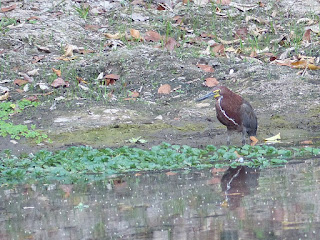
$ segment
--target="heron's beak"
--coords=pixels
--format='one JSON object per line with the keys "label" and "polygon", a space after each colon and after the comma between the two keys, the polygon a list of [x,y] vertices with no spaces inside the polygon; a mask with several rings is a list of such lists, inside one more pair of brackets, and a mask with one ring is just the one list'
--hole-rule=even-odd
{"label": "heron's beak", "polygon": [[202,101],[208,98],[211,98],[215,96],[215,93],[213,92],[211,92],[206,95],[196,100],[197,101]]}

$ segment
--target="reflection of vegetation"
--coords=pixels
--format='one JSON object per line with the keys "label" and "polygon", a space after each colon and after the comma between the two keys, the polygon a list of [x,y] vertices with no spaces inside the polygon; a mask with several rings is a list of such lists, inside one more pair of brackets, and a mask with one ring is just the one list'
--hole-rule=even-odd
{"label": "reflection of vegetation", "polygon": [[1,153],[2,163],[0,167],[0,176],[3,182],[25,181],[27,179],[75,181],[82,179],[89,181],[93,181],[111,174],[133,171],[169,169],[175,169],[193,167],[200,168],[229,166],[234,167],[242,165],[252,167],[267,167],[281,165],[285,164],[289,158],[305,157],[320,154],[320,148],[307,147],[303,148],[278,149],[272,146],[253,146],[246,145],[242,147],[228,146],[222,146],[219,148],[209,145],[204,149],[193,148],[188,146],[171,145],[166,142],[158,146],[154,146],[151,150],[145,150],[137,148],[122,147],[115,149],[94,149],[90,147],[73,147],[53,153],[45,150],[40,151],[34,155],[17,157],[12,155],[8,150]]}
{"label": "reflection of vegetation", "polygon": [[22,137],[31,138],[36,139],[37,143],[39,143],[43,141],[43,140],[47,138],[47,134],[42,134],[37,131],[35,131],[35,125],[31,125],[31,129],[28,128],[28,126],[19,124],[17,125],[12,124],[11,122],[7,122],[6,120],[8,120],[10,115],[12,115],[20,112],[24,110],[25,108],[30,107],[34,107],[38,105],[40,103],[35,102],[31,102],[27,100],[21,100],[14,104],[15,103],[9,102],[1,102],[0,105],[0,136],[5,137],[8,135],[13,139],[19,140]]}

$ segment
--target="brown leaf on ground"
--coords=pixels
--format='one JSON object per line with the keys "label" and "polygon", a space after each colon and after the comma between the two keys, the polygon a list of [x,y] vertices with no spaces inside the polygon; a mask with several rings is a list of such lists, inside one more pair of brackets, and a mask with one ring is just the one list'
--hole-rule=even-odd
{"label": "brown leaf on ground", "polygon": [[130,95],[131,95],[131,97],[135,98],[139,97],[140,93],[136,91],[132,91]]}
{"label": "brown leaf on ground", "polygon": [[173,51],[176,46],[177,46],[178,48],[179,44],[174,38],[170,37],[169,37],[166,42],[164,47],[170,51]]}
{"label": "brown leaf on ground", "polygon": [[300,69],[304,69],[306,68],[312,70],[319,70],[320,68],[320,66],[315,65],[310,63],[306,60],[299,60],[301,61],[292,62],[291,65],[292,68]]}
{"label": "brown leaf on ground", "polygon": [[152,31],[150,30],[146,32],[145,35],[144,39],[147,41],[157,42],[161,40],[162,38],[160,34],[154,31]]}
{"label": "brown leaf on ground", "polygon": [[77,50],[77,47],[73,45],[69,44],[65,47],[65,52],[63,56],[68,57],[69,57],[73,56],[73,52],[76,48]]}
{"label": "brown leaf on ground", "polygon": [[61,78],[58,78],[54,80],[51,85],[52,87],[57,88],[61,86],[64,87],[68,87],[68,83],[66,82]]}
{"label": "brown leaf on ground", "polygon": [[312,145],[313,143],[313,141],[311,140],[304,140],[306,141],[301,141],[300,144],[305,145]]}
{"label": "brown leaf on ground", "polygon": [[79,49],[79,53],[81,54],[85,54],[83,55],[90,53],[94,53],[95,51],[94,50],[86,49]]}
{"label": "brown leaf on ground", "polygon": [[9,97],[9,91],[7,91],[2,95],[0,97],[0,101],[3,101],[8,99]]}
{"label": "brown leaf on ground", "polygon": [[216,0],[217,5],[218,4],[225,5],[229,5],[231,2],[231,0]]}
{"label": "brown leaf on ground", "polygon": [[50,49],[47,47],[42,46],[38,45],[36,46],[39,51],[47,53],[51,53]]}
{"label": "brown leaf on ground", "polygon": [[210,39],[215,38],[215,35],[211,34],[209,34],[204,32],[200,34],[200,37],[205,38],[212,38]]}
{"label": "brown leaf on ground", "polygon": [[118,80],[120,77],[120,75],[114,74],[109,74],[103,77],[106,79],[111,79]]}
{"label": "brown leaf on ground", "polygon": [[239,38],[243,40],[247,38],[248,32],[248,28],[246,27],[242,27],[244,28],[240,28],[236,30],[235,35],[235,39],[238,39]]}
{"label": "brown leaf on ground", "polygon": [[307,29],[304,34],[303,37],[303,41],[310,42],[311,42],[311,29]]}
{"label": "brown leaf on ground", "polygon": [[96,31],[100,29],[100,26],[98,25],[94,25],[86,24],[85,27],[86,30],[91,30]]}
{"label": "brown leaf on ground", "polygon": [[174,172],[168,171],[170,172],[166,172],[167,177],[168,176],[172,176],[177,174],[178,173]]}
{"label": "brown leaf on ground", "polygon": [[251,146],[255,146],[259,140],[254,136],[251,136],[249,137],[251,141],[251,145],[250,143]]}
{"label": "brown leaf on ground", "polygon": [[11,11],[15,9],[17,6],[18,5],[14,4],[8,7],[3,7],[0,9],[2,13],[3,11],[3,13],[6,12]]}
{"label": "brown leaf on ground", "polygon": [[39,20],[41,19],[37,16],[32,16],[28,18],[27,21],[34,20]]}
{"label": "brown leaf on ground", "polygon": [[172,19],[175,23],[176,24],[180,25],[181,27],[183,24],[183,17],[178,15],[174,16]]}
{"label": "brown leaf on ground", "polygon": [[82,83],[87,84],[87,83],[83,78],[76,76],[76,81],[77,79],[78,83]]}
{"label": "brown leaf on ground", "polygon": [[39,101],[38,97],[34,95],[35,96],[29,96],[25,98],[27,100],[33,102]]}
{"label": "brown leaf on ground", "polygon": [[134,29],[130,29],[130,33],[133,38],[139,40],[141,39],[140,32],[138,30]]}
{"label": "brown leaf on ground", "polygon": [[79,58],[76,56],[70,57],[66,57],[62,56],[57,58],[58,60],[69,61]]}
{"label": "brown leaf on ground", "polygon": [[197,64],[196,66],[206,72],[210,72],[213,73],[214,71],[213,67],[208,65],[202,64]]}
{"label": "brown leaf on ground", "polygon": [[115,83],[120,77],[119,75],[113,74],[109,74],[107,75],[106,75],[102,81],[101,81],[103,85],[111,85],[115,84]]}
{"label": "brown leaf on ground", "polygon": [[137,97],[139,97],[140,93],[136,91],[133,91],[129,93],[129,96],[130,97],[123,99],[128,101],[133,100],[133,101],[137,100]]}
{"label": "brown leaf on ground", "polygon": [[258,55],[255,50],[250,53],[250,57],[255,58],[258,56]]}
{"label": "brown leaf on ground", "polygon": [[213,46],[212,51],[214,53],[219,56],[225,56],[225,49],[223,44],[217,44]]}
{"label": "brown leaf on ground", "polygon": [[22,86],[28,83],[30,81],[20,79],[16,79],[15,81],[14,79],[14,84],[18,86]]}
{"label": "brown leaf on ground", "polygon": [[171,86],[168,84],[163,84],[165,85],[161,85],[158,90],[158,94],[170,94],[171,90]]}
{"label": "brown leaf on ground", "polygon": [[34,64],[40,61],[46,57],[44,56],[34,56],[32,62]]}
{"label": "brown leaf on ground", "polygon": [[257,3],[259,3],[259,7],[265,7],[265,3],[259,2]]}
{"label": "brown leaf on ground", "polygon": [[112,39],[117,40],[121,38],[122,37],[120,33],[119,32],[114,34],[108,33],[104,33],[104,36],[109,39]]}
{"label": "brown leaf on ground", "polygon": [[158,3],[158,5],[156,9],[162,11],[162,10],[166,10],[167,9],[166,5],[162,3]]}
{"label": "brown leaf on ground", "polygon": [[61,70],[60,70],[53,68],[52,67],[52,71],[59,77],[61,77]]}
{"label": "brown leaf on ground", "polygon": [[218,85],[219,83],[219,82],[216,78],[208,77],[210,78],[206,78],[205,81],[205,85],[208,87],[213,87]]}

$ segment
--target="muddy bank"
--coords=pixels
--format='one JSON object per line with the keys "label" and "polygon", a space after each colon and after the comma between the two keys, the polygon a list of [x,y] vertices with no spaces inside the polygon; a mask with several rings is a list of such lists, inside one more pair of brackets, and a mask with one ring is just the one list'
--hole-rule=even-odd
{"label": "muddy bank", "polygon": [[[225,85],[248,100],[255,109],[259,121],[258,136],[259,140],[281,132],[284,142],[296,142],[313,139],[316,144],[320,130],[320,83],[319,70],[308,70],[302,75],[297,73],[302,70],[274,64],[264,57],[249,58],[242,53],[228,52],[223,56],[207,55],[202,53],[208,45],[208,40],[194,44],[189,42],[199,34],[200,25],[195,25],[197,19],[205,25],[203,31],[210,32],[208,23],[212,20],[213,16],[209,9],[192,6],[196,9],[194,17],[190,15],[184,6],[176,7],[174,12],[146,11],[143,7],[122,5],[116,1],[106,12],[93,15],[92,10],[102,8],[98,3],[92,3],[88,19],[81,18],[74,7],[70,0],[61,5],[54,1],[50,12],[47,4],[41,5],[38,0],[26,5],[18,5],[17,9],[7,13],[6,16],[26,23],[13,28],[7,28],[1,39],[1,86],[9,88],[12,101],[36,94],[41,104],[37,109],[31,109],[13,117],[9,120],[16,123],[36,124],[37,128],[48,134],[52,142],[39,145],[23,140],[13,143],[7,138],[0,138],[0,149],[11,149],[17,152],[29,152],[44,148],[57,149],[72,145],[91,145],[97,147],[115,147],[125,145],[148,147],[163,141],[200,147],[209,144],[221,145],[226,143],[225,127],[216,120],[212,102],[208,101],[198,104],[193,100],[211,90],[203,84],[206,77],[216,77],[221,85]],[[236,14],[229,19],[230,24],[223,25],[227,18],[215,17],[217,28],[215,33],[219,36],[230,27],[231,34],[238,26],[246,25],[249,29],[257,23],[243,22],[247,15],[260,15],[266,18],[276,9],[280,14],[273,18],[279,26],[289,24],[292,19],[297,20],[304,16],[304,12],[292,11],[289,20],[284,17],[288,10],[282,11],[280,7],[288,1],[281,1],[280,5],[267,3],[264,8],[243,12],[228,6],[222,7],[223,11]],[[171,51],[154,43],[121,39],[116,41],[104,38],[104,33],[129,31],[129,27],[139,29],[142,33],[150,29],[157,29],[162,35],[168,30],[172,36],[179,40],[180,46]],[[39,75],[33,76],[33,81],[27,90],[19,93],[15,90],[24,88],[13,85],[13,81],[24,73],[35,68],[39,69]],[[89,54],[74,53],[75,59],[69,61],[57,60],[64,53],[63,46],[70,43],[94,51]],[[314,40],[310,45],[301,45],[295,52],[288,54],[288,58],[294,55],[309,55],[316,59],[319,55],[318,43]],[[187,20],[184,27],[194,27],[194,34],[187,31],[180,32],[178,25],[170,25],[174,30],[168,29],[165,24],[177,13],[184,15]],[[52,71],[53,67],[62,71],[62,78],[69,81],[71,87],[54,89],[49,85],[56,77]],[[107,74],[112,73],[121,76],[114,85],[104,86],[97,78],[100,73]],[[271,43],[264,40],[261,47],[269,44],[270,50],[279,55],[286,51],[286,46],[277,45],[272,48]],[[158,95],[158,88],[163,84],[169,84],[173,90],[169,95]],[[214,73],[207,73],[197,67],[198,63],[210,65],[214,68]],[[27,18],[37,13],[39,9],[43,11],[36,23],[26,22]],[[132,20],[133,12],[150,18],[148,20]],[[142,144],[132,143],[128,141],[140,136],[148,142]],[[126,100],[134,90],[140,93],[136,100]],[[45,59],[32,64],[31,58],[44,54]],[[275,38],[284,33],[289,34],[284,27],[271,37]],[[240,135],[234,134],[233,144],[240,144]],[[52,14],[68,9],[69,14],[61,14],[52,18]],[[50,90],[39,89],[39,82],[48,85]],[[80,83],[76,80],[77,76],[85,80],[86,84]],[[90,25],[99,25],[98,29],[89,29]],[[46,46],[50,51],[44,51],[40,46]],[[304,27],[299,25],[302,35]],[[225,49],[233,46],[225,45]],[[50,95],[44,94],[52,90]],[[317,8],[312,13],[316,14]],[[264,25],[268,28],[272,25]],[[244,45],[250,46],[249,42]]]}

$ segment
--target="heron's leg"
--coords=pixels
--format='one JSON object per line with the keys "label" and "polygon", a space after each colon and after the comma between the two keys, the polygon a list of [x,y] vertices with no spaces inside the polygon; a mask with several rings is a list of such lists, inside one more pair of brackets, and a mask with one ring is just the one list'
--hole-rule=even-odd
{"label": "heron's leg", "polygon": [[227,145],[230,145],[230,137],[232,133],[231,130],[227,129]]}
{"label": "heron's leg", "polygon": [[246,130],[247,129],[243,128],[242,133],[242,145],[245,145],[246,143],[246,138],[245,140],[246,136]]}

